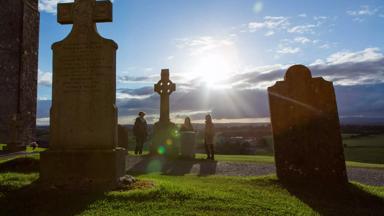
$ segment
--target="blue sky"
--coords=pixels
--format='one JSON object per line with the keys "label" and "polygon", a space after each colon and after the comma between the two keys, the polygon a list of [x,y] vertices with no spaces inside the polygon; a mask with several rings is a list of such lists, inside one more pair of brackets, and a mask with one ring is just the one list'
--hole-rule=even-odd
{"label": "blue sky", "polygon": [[[153,91],[153,84],[158,80],[161,68],[170,68],[172,80],[178,84],[177,92],[171,96],[171,107],[173,120],[178,121],[188,115],[195,121],[199,122],[206,113],[212,113],[218,122],[250,122],[267,121],[269,116],[266,88],[282,78],[287,67],[298,63],[310,66],[314,76],[324,76],[327,80],[334,81],[338,100],[339,112],[342,117],[365,117],[369,118],[384,117],[384,83],[384,30],[384,2],[380,0],[327,0],[323,1],[303,0],[267,0],[261,1],[248,0],[114,0],[114,23],[97,24],[101,36],[115,40],[119,46],[117,57],[117,101],[119,109],[119,122],[124,123],[131,123],[138,110],[146,110],[149,121],[155,121],[158,117],[159,98]],[[70,25],[61,25],[56,22],[56,0],[40,0],[41,22],[39,61],[38,124],[47,123],[51,94],[52,58],[51,44],[64,38],[71,29]],[[348,96],[357,100],[346,100]]]}

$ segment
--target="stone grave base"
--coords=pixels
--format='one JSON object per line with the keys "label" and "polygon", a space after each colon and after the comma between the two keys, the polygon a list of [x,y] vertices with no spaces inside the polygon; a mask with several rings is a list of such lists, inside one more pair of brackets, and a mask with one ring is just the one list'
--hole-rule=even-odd
{"label": "stone grave base", "polygon": [[[117,149],[113,150],[72,150],[60,151],[50,150],[41,153],[40,166],[41,166],[40,177],[42,184],[67,185],[77,186],[74,184],[85,184],[86,186],[107,188],[116,186],[119,178],[125,175],[126,152],[125,149]],[[79,187],[83,187],[82,185],[78,185]]]}
{"label": "stone grave base", "polygon": [[196,137],[196,133],[193,131],[187,131],[185,132],[181,132],[180,135],[180,144],[181,156],[185,158],[195,158],[195,149]]}
{"label": "stone grave base", "polygon": [[150,146],[150,153],[153,155],[158,155],[156,154],[163,155],[173,157],[177,157],[179,153],[179,132],[175,124],[171,122],[167,123],[163,123],[157,122],[154,126],[154,133],[151,145]]}

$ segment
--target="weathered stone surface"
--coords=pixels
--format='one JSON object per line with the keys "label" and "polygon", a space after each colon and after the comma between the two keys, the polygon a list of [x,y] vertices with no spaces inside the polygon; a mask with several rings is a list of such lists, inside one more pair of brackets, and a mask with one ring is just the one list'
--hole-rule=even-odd
{"label": "weathered stone surface", "polygon": [[[97,32],[95,22],[111,21],[111,2],[103,1],[103,8],[94,0],[77,0],[73,3],[59,4],[58,9],[59,22],[66,16],[64,24],[73,23],[72,31],[64,40],[53,44],[53,90],[50,120],[50,149],[42,155],[42,178],[47,181],[54,179],[56,181],[74,178],[89,178],[95,181],[106,181],[117,182],[117,177],[124,172],[124,150],[117,148],[118,141],[117,132],[117,109],[115,105],[116,95],[116,56],[117,44],[113,41],[102,38]],[[61,169],[54,169],[54,166],[61,166]]]}
{"label": "weathered stone surface", "polygon": [[196,137],[196,133],[193,131],[182,131],[184,132],[180,132],[180,144],[181,156],[191,158],[195,158],[195,151]]}
{"label": "weathered stone surface", "polygon": [[302,65],[294,65],[286,72],[284,81],[279,81],[273,86],[268,88],[272,127],[273,131],[274,145],[277,174],[280,180],[290,182],[316,182],[324,184],[343,184],[348,181],[346,173],[345,162],[342,144],[336,100],[333,84],[321,78],[312,78],[310,70]]}
{"label": "weathered stone surface", "polygon": [[150,148],[150,153],[155,154],[178,155],[178,150],[177,129],[176,125],[170,121],[170,115],[169,96],[176,90],[176,86],[169,78],[169,69],[163,69],[161,72],[161,79],[158,83],[154,85],[154,91],[158,93],[161,97],[160,102],[160,118],[158,122],[154,126],[154,134]]}
{"label": "weathered stone surface", "polygon": [[0,143],[7,143],[10,151],[15,151],[21,149],[19,148],[35,140],[36,112],[37,84],[38,45],[39,33],[39,13],[37,7],[37,0],[2,0],[0,10],[0,96],[1,100],[0,107]]}
{"label": "weathered stone surface", "polygon": [[126,152],[128,152],[128,146],[129,142],[128,135],[129,137],[128,133],[128,129],[122,125],[118,125],[118,146],[125,149]]}

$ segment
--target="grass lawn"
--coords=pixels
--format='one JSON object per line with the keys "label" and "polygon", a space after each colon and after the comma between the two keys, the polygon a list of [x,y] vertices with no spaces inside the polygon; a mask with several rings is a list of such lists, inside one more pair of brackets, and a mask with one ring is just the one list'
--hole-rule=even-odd
{"label": "grass lawn", "polygon": [[[355,183],[349,185],[348,189],[342,192],[331,190],[308,190],[301,187],[286,187],[279,183],[275,176],[251,177],[230,177],[216,176],[200,177],[192,175],[180,176],[168,176],[155,173],[137,176],[142,181],[150,181],[154,183],[154,187],[145,189],[138,189],[127,191],[93,192],[79,191],[75,192],[61,190],[57,188],[49,188],[41,186],[38,182],[38,159],[26,159],[28,169],[19,169],[15,168],[6,172],[0,168],[0,215],[134,215],[315,215],[319,214],[332,215],[381,215],[384,211],[384,187],[367,186]],[[0,166],[9,163],[2,161]]]}
{"label": "grass lawn", "polygon": [[370,135],[372,136],[355,137],[345,138],[342,142],[348,146],[344,148],[346,159],[350,161],[356,161],[366,163],[373,163],[384,164],[384,135]]}

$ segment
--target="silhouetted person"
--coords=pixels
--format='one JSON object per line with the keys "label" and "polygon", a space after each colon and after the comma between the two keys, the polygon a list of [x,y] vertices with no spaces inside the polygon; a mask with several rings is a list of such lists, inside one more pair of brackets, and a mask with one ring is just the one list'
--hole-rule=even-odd
{"label": "silhouetted person", "polygon": [[190,131],[194,131],[194,129],[191,123],[191,119],[188,117],[186,117],[184,123],[181,127],[180,130],[181,132]]}
{"label": "silhouetted person", "polygon": [[206,115],[205,120],[205,126],[204,139],[205,147],[207,155],[207,159],[215,160],[214,159],[214,142],[215,130],[213,122],[212,124],[212,119],[211,115]]}
{"label": "silhouetted person", "polygon": [[32,147],[33,152],[38,146],[37,142],[33,141],[35,142],[30,143],[30,147]]}
{"label": "silhouetted person", "polygon": [[147,123],[145,119],[144,120],[145,113],[143,112],[139,112],[139,117],[136,118],[135,123],[133,128],[133,132],[136,138],[136,143],[135,154],[142,154],[143,146],[146,140],[148,134],[147,131]]}

